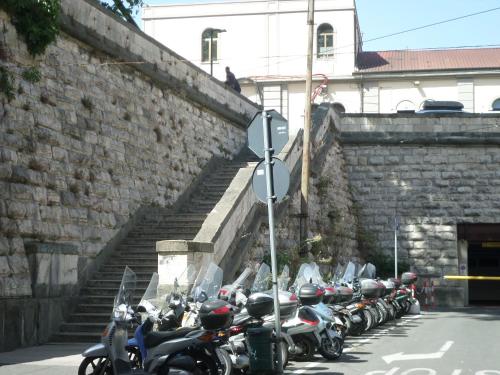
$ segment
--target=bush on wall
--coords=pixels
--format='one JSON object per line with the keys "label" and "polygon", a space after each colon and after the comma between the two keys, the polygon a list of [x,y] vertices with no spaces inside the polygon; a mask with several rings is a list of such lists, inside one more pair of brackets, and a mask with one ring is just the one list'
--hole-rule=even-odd
{"label": "bush on wall", "polygon": [[58,19],[60,10],[60,0],[1,0],[0,7],[10,14],[12,21],[18,33],[23,36],[30,54],[34,56],[44,53],[47,46],[54,41],[59,32],[59,23]]}

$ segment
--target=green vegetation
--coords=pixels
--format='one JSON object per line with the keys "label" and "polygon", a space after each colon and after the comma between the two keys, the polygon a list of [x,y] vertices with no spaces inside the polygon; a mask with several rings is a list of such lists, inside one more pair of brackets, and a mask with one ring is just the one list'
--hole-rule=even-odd
{"label": "green vegetation", "polygon": [[13,84],[13,80],[12,76],[9,71],[5,68],[4,67],[0,67],[0,92],[3,93],[9,102],[15,97]]}
{"label": "green vegetation", "polygon": [[54,41],[59,32],[59,24],[58,20],[60,9],[60,0],[1,0],[0,7],[10,14],[17,32],[24,37],[28,50],[32,56],[43,54],[47,46]]}
{"label": "green vegetation", "polygon": [[33,83],[39,82],[41,79],[41,73],[38,69],[34,67],[30,67],[30,68],[25,69],[22,74],[22,77],[27,81]]}
{"label": "green vegetation", "polygon": [[84,96],[81,100],[83,106],[91,112],[92,112],[93,108],[93,104],[91,100],[91,99],[86,96]]}
{"label": "green vegetation", "polygon": [[95,0],[100,4],[106,8],[110,10],[125,20],[136,27],[139,28],[133,18],[133,14],[137,14],[139,8],[143,6],[145,0]]}

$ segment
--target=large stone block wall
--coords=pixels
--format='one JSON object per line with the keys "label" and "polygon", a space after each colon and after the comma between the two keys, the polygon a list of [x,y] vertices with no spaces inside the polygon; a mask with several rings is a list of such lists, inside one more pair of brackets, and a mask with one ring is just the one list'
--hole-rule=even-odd
{"label": "large stone block wall", "polygon": [[448,291],[449,299],[443,294],[440,303],[463,304],[462,284],[442,281],[441,276],[446,274],[459,275],[459,260],[457,238],[457,223],[500,223],[500,134],[497,129],[500,124],[500,116],[476,115],[461,116],[373,115],[345,115],[341,120],[341,136],[349,180],[354,198],[361,210],[361,225],[371,234],[379,248],[392,255],[394,249],[394,215],[400,220],[399,244],[399,256],[407,259],[411,267],[421,275],[434,277],[434,282],[441,287],[441,292]]}
{"label": "large stone block wall", "polygon": [[[10,102],[0,93],[0,297],[33,296],[26,244],[33,242],[53,242],[72,245],[77,249],[79,276],[83,275],[96,256],[116,237],[142,206],[171,207],[213,158],[232,158],[245,144],[245,124],[256,109],[253,104],[143,34],[134,30],[108,13],[86,1],[63,0],[62,5],[62,32],[42,57],[32,58],[11,23],[8,15],[0,11],[2,57],[0,63],[12,75],[16,97]],[[27,67],[34,67],[41,72],[41,82],[31,83],[22,76]]]}

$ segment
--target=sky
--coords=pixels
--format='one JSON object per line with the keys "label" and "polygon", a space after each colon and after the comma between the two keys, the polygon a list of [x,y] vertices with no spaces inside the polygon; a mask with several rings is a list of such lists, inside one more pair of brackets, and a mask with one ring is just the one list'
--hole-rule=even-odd
{"label": "sky", "polygon": [[[375,50],[438,48],[472,46],[500,46],[500,0],[356,0],[360,26],[364,42],[363,47],[364,51]],[[498,9],[485,13],[394,36],[384,37],[390,34],[484,11],[494,8]],[[146,5],[210,2],[214,0],[145,0]],[[141,28],[140,13],[137,17]],[[369,40],[380,37],[384,38],[371,41]]]}

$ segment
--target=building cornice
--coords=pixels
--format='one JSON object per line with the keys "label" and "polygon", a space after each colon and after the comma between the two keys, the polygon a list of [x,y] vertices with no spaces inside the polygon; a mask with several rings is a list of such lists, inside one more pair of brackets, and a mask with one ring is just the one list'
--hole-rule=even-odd
{"label": "building cornice", "polygon": [[500,75],[500,69],[474,69],[458,70],[440,70],[418,71],[383,72],[369,72],[357,71],[353,72],[353,77],[365,80],[366,79],[386,80],[395,79],[431,78],[465,78],[497,75]]}

